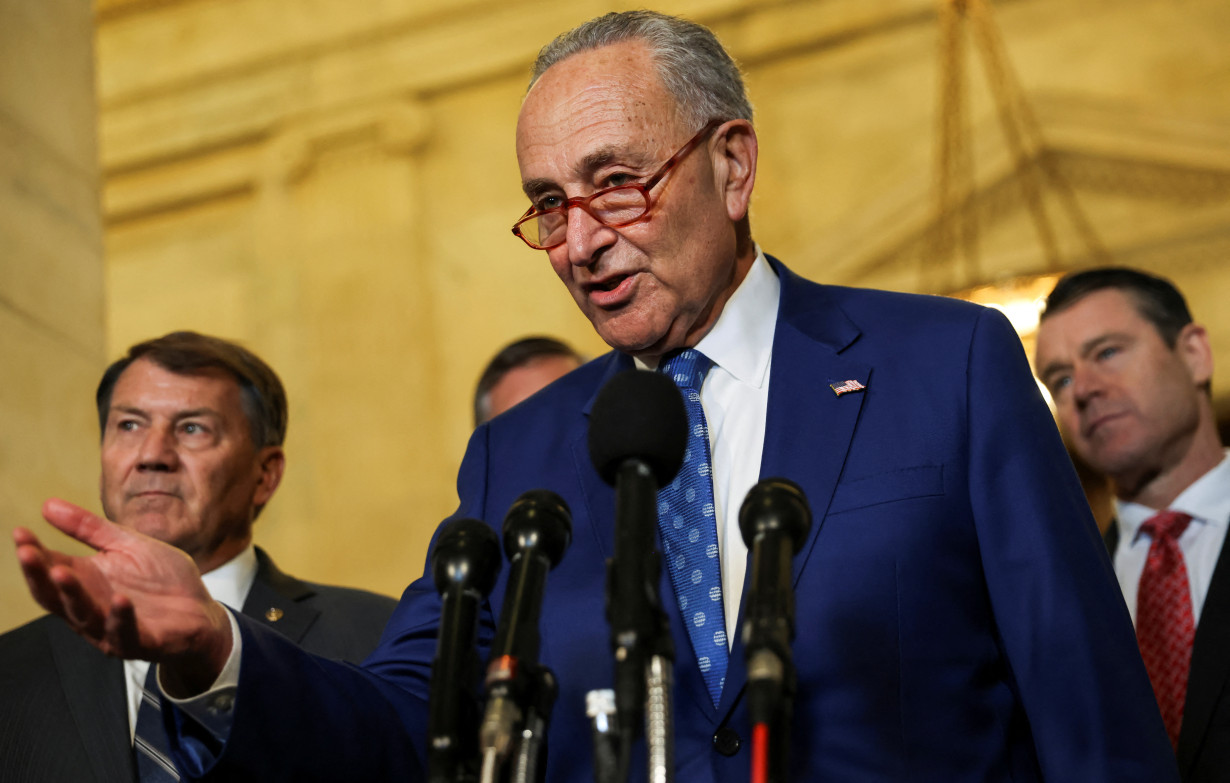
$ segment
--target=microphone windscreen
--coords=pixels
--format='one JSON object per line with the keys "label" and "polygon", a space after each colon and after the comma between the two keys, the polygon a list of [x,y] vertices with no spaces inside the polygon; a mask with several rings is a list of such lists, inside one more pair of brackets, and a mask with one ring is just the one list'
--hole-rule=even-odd
{"label": "microphone windscreen", "polygon": [[749,490],[739,512],[739,526],[745,543],[750,549],[758,531],[765,529],[776,529],[784,533],[791,542],[793,554],[797,554],[810,529],[812,518],[809,505],[801,488],[792,481],[780,477],[762,479]]}
{"label": "microphone windscreen", "polygon": [[597,471],[608,484],[614,485],[619,468],[626,460],[635,458],[644,461],[653,473],[659,487],[669,484],[681,467],[687,439],[687,417],[681,393],[672,380],[661,373],[633,369],[617,374],[601,389],[591,412],[588,443],[591,459]]}
{"label": "microphone windscreen", "polygon": [[565,500],[554,492],[543,489],[534,489],[521,494],[510,508],[505,518],[503,527],[504,539],[504,550],[510,562],[523,550],[532,547],[543,553],[553,568],[558,565],[570,543],[572,530],[570,510]]}
{"label": "microphone windscreen", "polygon": [[496,532],[484,522],[476,519],[457,519],[448,523],[440,533],[431,557],[434,582],[441,595],[454,585],[465,591],[475,590],[483,596],[488,595],[493,588],[502,565],[499,538]]}

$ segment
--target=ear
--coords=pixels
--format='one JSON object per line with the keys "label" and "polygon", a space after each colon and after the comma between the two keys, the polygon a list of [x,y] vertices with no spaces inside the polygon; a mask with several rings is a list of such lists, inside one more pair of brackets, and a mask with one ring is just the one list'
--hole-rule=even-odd
{"label": "ear", "polygon": [[1198,387],[1210,383],[1213,369],[1213,357],[1206,329],[1199,324],[1191,323],[1183,327],[1176,339],[1175,350],[1187,366],[1193,381]]}
{"label": "ear", "polygon": [[737,223],[747,215],[755,179],[758,148],[756,133],[751,123],[746,120],[732,120],[719,127],[714,136],[713,151],[715,166],[716,183],[725,202],[729,220]]}
{"label": "ear", "polygon": [[253,505],[258,508],[263,507],[271,498],[279,485],[283,475],[285,464],[284,450],[279,446],[269,446],[261,449],[258,455],[260,478],[253,500]]}

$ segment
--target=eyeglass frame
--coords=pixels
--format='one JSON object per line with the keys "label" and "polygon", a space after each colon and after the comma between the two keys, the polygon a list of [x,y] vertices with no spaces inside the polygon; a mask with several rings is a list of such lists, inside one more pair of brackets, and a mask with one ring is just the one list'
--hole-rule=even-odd
{"label": "eyeglass frame", "polygon": [[[579,207],[602,225],[612,228],[622,228],[643,221],[648,217],[656,203],[650,196],[650,191],[660,182],[710,134],[727,121],[715,118],[711,120],[660,167],[657,172],[643,182],[625,184],[602,189],[588,195],[569,198],[559,206],[539,211],[533,205],[515,222],[511,232],[534,250],[550,250],[562,245],[567,241],[566,237],[557,243],[545,246],[532,243],[521,231],[521,225],[532,219],[537,219],[544,215],[555,213],[563,213],[567,225],[567,214],[575,207]],[[645,211],[631,220],[616,223],[608,223],[589,209],[591,200],[618,190],[638,190],[645,201]]]}

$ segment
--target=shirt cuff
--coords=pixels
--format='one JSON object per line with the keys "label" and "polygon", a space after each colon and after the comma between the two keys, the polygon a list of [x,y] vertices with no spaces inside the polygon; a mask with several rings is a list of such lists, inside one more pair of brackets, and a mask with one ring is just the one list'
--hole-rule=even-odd
{"label": "shirt cuff", "polygon": [[210,688],[201,694],[183,699],[174,698],[168,695],[162,685],[160,666],[158,674],[158,685],[164,699],[205,729],[219,741],[225,743],[231,729],[235,698],[238,687],[242,644],[242,638],[238,624],[231,610],[228,608],[227,615],[232,631],[232,650],[222,670]]}

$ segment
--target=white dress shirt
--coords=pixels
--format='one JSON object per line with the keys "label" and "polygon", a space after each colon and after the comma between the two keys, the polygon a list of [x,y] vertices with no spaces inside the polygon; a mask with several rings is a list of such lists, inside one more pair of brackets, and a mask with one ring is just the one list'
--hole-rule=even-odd
{"label": "white dress shirt", "polygon": [[[1168,509],[1189,514],[1192,520],[1177,541],[1183,554],[1191,591],[1193,618],[1198,624],[1209,585],[1230,525],[1230,450],[1219,464],[1193,483],[1174,500]],[[1116,523],[1119,528],[1119,541],[1113,559],[1115,571],[1134,624],[1136,620],[1138,586],[1153,538],[1140,531],[1141,525],[1158,511],[1137,503],[1116,501],[1117,510]]]}
{"label": "white dress shirt", "polygon": [[[258,565],[253,546],[249,545],[238,555],[221,566],[201,576],[210,595],[216,600],[240,612],[256,576]],[[124,660],[127,693],[130,738],[134,737],[137,714],[141,701],[141,691],[144,685],[150,663],[142,660]]]}
{"label": "white dress shirt", "polygon": [[[720,560],[727,644],[733,646],[746,567],[747,549],[738,526],[738,513],[746,494],[759,478],[766,424],[771,356],[781,284],[758,247],[756,258],[748,274],[726,304],[713,328],[694,347],[714,362],[701,387],[701,400],[709,430],[718,544]],[[639,367],[650,369],[644,362],[637,361]]]}

